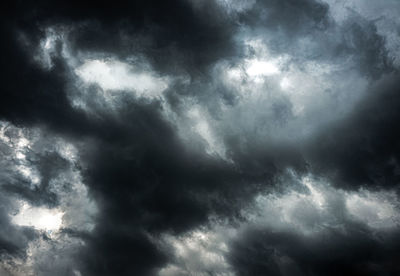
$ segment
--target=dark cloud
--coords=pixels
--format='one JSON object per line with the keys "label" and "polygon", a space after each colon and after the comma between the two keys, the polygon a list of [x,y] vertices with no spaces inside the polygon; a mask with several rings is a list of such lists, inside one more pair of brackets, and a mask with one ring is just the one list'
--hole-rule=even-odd
{"label": "dark cloud", "polygon": [[156,271],[162,267],[167,260],[167,256],[158,249],[149,239],[145,234],[135,231],[135,227],[126,225],[127,229],[125,231],[119,227],[112,226],[113,220],[105,225],[103,223],[98,230],[92,235],[87,248],[82,250],[79,254],[85,256],[80,261],[83,273],[89,275],[129,275],[133,274],[146,275],[154,275]]}
{"label": "dark cloud", "polygon": [[[388,215],[390,222],[382,220],[376,224],[384,215],[373,222],[370,216],[380,206],[368,207],[371,202],[388,202],[379,193],[365,197],[362,193],[358,192],[349,193],[323,184],[325,180],[319,182],[315,179],[302,179],[305,186],[300,183],[291,183],[290,178],[285,181],[286,187],[295,186],[304,187],[295,191],[291,189],[282,193],[273,193],[260,200],[260,220],[253,220],[239,231],[236,237],[228,241],[229,247],[229,253],[225,256],[238,275],[392,275],[398,274],[399,268],[396,262],[398,258],[399,246],[397,222],[394,216]],[[396,226],[390,227],[392,221]],[[354,198],[361,199],[354,202]]]}
{"label": "dark cloud", "polygon": [[53,191],[51,189],[50,181],[56,177],[61,172],[67,169],[69,165],[67,160],[64,159],[55,152],[47,152],[40,156],[30,156],[36,159],[30,164],[31,168],[36,168],[41,176],[40,184],[32,189],[30,181],[19,178],[11,183],[4,183],[3,188],[5,192],[18,195],[34,205],[39,205],[58,206],[58,201],[57,194]]}
{"label": "dark cloud", "polygon": [[188,1],[175,1],[168,3],[161,1],[117,1],[110,5],[105,5],[95,2],[88,2],[82,3],[67,1],[56,4],[49,1],[43,1],[31,5],[17,3],[12,11],[18,11],[13,20],[18,20],[20,31],[26,32],[30,36],[37,38],[40,29],[48,26],[64,24],[71,28],[67,38],[72,44],[73,50],[98,53],[111,53],[121,57],[126,57],[132,54],[150,56],[150,61],[163,71],[178,71],[201,72],[212,62],[222,57],[235,54],[235,47],[232,41],[233,29],[235,25],[217,6],[213,1],[206,1],[201,7],[197,7]]}
{"label": "dark cloud", "polygon": [[28,246],[28,242],[36,238],[37,234],[34,230],[27,227],[19,227],[14,225],[10,220],[8,215],[11,210],[10,205],[11,205],[10,201],[6,198],[2,196],[2,203],[0,207],[0,225],[2,229],[2,233],[0,235],[0,258],[6,260],[12,262],[12,258],[9,256],[18,256],[24,258]]}
{"label": "dark cloud", "polygon": [[399,132],[397,127],[400,117],[399,111],[400,103],[398,97],[399,90],[398,75],[394,74],[378,82],[369,92],[366,98],[357,105],[355,109],[342,120],[326,126],[317,137],[310,142],[310,159],[315,170],[332,179],[334,183],[342,187],[353,189],[364,187],[397,187],[399,180]]}
{"label": "dark cloud", "polygon": [[336,50],[339,55],[343,54],[347,56],[351,55],[360,68],[361,72],[370,77],[378,79],[385,73],[393,72],[395,70],[393,64],[393,57],[390,57],[385,44],[385,38],[377,32],[377,28],[374,21],[369,21],[356,14],[343,25],[342,38],[342,43],[337,46]]}
{"label": "dark cloud", "polygon": [[239,18],[250,25],[261,26],[271,29],[282,31],[292,35],[298,32],[304,32],[314,28],[322,28],[323,29],[327,27],[329,23],[329,7],[327,4],[317,0],[286,1],[269,0],[265,1],[254,1],[256,2],[250,11],[242,14]]}
{"label": "dark cloud", "polygon": [[[300,64],[312,60],[333,63],[340,62],[345,70],[353,70],[355,66],[361,74],[374,79],[379,79],[383,74],[395,71],[393,63],[395,57],[391,55],[387,49],[387,39],[378,29],[376,20],[362,17],[359,13],[354,10],[348,9],[349,14],[342,22],[335,21],[331,14],[329,5],[323,1],[307,0],[303,1],[258,1],[247,13],[243,13],[241,18],[249,32],[264,40],[274,54],[290,54]],[[344,64],[351,60],[351,69]]]}
{"label": "dark cloud", "polygon": [[[46,71],[40,68],[40,66],[34,63],[31,57],[33,53],[24,50],[18,38],[20,31],[18,27],[7,22],[3,22],[1,29],[1,33],[3,37],[7,37],[1,45],[1,51],[4,55],[2,70],[1,74],[3,86],[1,94],[2,100],[1,99],[0,117],[11,121],[19,125],[45,124],[55,128],[62,128],[70,132],[71,129],[77,129],[81,132],[88,127],[85,123],[87,121],[86,116],[82,113],[73,109],[68,101],[66,93],[66,79],[65,64],[60,61],[54,61],[57,63],[51,71]],[[37,42],[43,34],[38,29],[34,28],[28,32]],[[34,45],[28,45],[30,48]]]}
{"label": "dark cloud", "polygon": [[[239,210],[248,204],[252,196],[264,186],[270,184],[270,178],[278,169],[266,154],[260,153],[258,158],[253,155],[253,164],[245,165],[244,157],[236,156],[239,167],[203,154],[189,151],[181,144],[173,129],[161,118],[154,104],[140,105],[133,103],[126,103],[121,126],[115,129],[109,138],[99,141],[94,141],[92,146],[101,150],[89,150],[84,160],[86,165],[85,174],[85,181],[99,205],[100,214],[93,235],[88,242],[88,251],[83,258],[88,258],[87,269],[98,275],[106,275],[114,271],[123,275],[139,271],[144,274],[153,271],[153,266],[160,266],[166,259],[143,233],[154,235],[167,231],[178,234],[185,232],[202,223],[206,223],[210,215],[231,217],[239,214]],[[136,119],[128,124],[130,118]]]}
{"label": "dark cloud", "polygon": [[[326,180],[328,186],[355,191],[359,189],[396,189],[399,181],[399,137],[397,129],[399,118],[398,76],[385,35],[375,21],[350,11],[341,23],[333,17],[329,3],[315,0],[255,1],[117,1],[110,3],[63,1],[14,2],[2,9],[0,50],[2,54],[0,119],[13,127],[1,133],[0,191],[4,200],[0,205],[0,250],[2,265],[17,257],[23,261],[28,243],[37,245],[22,269],[17,263],[6,266],[8,272],[14,265],[16,275],[33,270],[38,275],[155,275],[177,259],[165,246],[164,236],[168,234],[177,239],[205,225],[211,228],[220,222],[251,224],[229,242],[229,252],[223,256],[238,275],[392,275],[399,271],[395,263],[398,258],[397,225],[386,231],[374,230],[365,222],[350,218],[344,198],[337,210],[330,205],[327,216],[339,216],[340,210],[346,215],[328,226],[311,202],[300,206],[293,221],[306,228],[323,227],[323,231],[311,236],[292,229],[272,229],[271,225],[253,226],[247,212],[253,212],[259,196],[268,194],[278,197],[300,190],[307,199],[303,177],[312,174]],[[55,233],[14,225],[10,217],[19,210],[18,201],[23,201],[32,206],[64,211],[65,228]],[[87,72],[88,80],[78,73],[91,59],[98,62]],[[53,255],[64,255],[65,259],[44,265]],[[163,90],[151,95],[151,85]],[[17,145],[22,136],[31,142]],[[97,212],[91,213],[91,200],[95,203]],[[34,181],[33,170],[40,180]],[[77,150],[72,154],[67,146]],[[39,134],[29,133],[34,128]],[[286,214],[280,213],[279,222]]]}
{"label": "dark cloud", "polygon": [[398,233],[386,233],[378,237],[373,232],[358,225],[347,225],[345,230],[329,229],[322,234],[315,234],[311,237],[291,232],[277,232],[267,229],[255,229],[247,231],[242,238],[232,244],[232,252],[229,256],[230,261],[239,275],[358,275],[395,275],[400,271],[397,263],[399,246]]}
{"label": "dark cloud", "polygon": [[197,10],[187,1],[177,1],[172,3],[140,1],[136,2],[120,1],[106,6],[96,3],[61,2],[56,5],[48,1],[26,5],[21,2],[15,2],[4,10],[1,31],[2,37],[7,37],[1,45],[1,51],[4,56],[2,74],[3,83],[6,83],[2,89],[1,116],[17,123],[46,123],[55,128],[59,126],[68,131],[84,132],[92,127],[85,114],[72,108],[67,96],[69,72],[64,62],[58,58],[61,51],[60,44],[53,60],[55,64],[50,71],[42,70],[31,58],[40,40],[45,38],[45,28],[54,24],[69,26],[68,38],[73,51],[106,53],[124,57],[134,54],[148,56],[150,61],[163,71],[171,71],[183,67],[185,71],[201,71],[203,67],[224,55],[234,52],[234,46],[231,42],[231,31],[229,25],[214,14],[219,12],[211,2],[201,10]]}

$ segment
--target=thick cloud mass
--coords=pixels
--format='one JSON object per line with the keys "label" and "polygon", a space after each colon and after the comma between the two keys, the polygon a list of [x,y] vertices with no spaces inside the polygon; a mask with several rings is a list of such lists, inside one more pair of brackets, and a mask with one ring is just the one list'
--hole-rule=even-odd
{"label": "thick cloud mass", "polygon": [[78,276],[107,275],[397,275],[400,271],[399,212],[400,148],[399,18],[400,5],[397,1],[263,0],[118,1],[110,3],[63,1],[12,2],[1,8],[0,48],[2,55],[0,117],[0,275],[70,275]]}

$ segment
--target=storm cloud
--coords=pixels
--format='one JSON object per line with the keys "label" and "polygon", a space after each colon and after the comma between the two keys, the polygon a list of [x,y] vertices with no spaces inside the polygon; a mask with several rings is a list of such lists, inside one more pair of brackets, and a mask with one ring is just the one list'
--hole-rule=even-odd
{"label": "storm cloud", "polygon": [[400,152],[398,124],[400,120],[399,71],[400,37],[399,5],[396,1],[264,0],[236,0],[118,1],[110,3],[63,1],[13,2],[1,9],[2,56],[0,114],[0,271],[1,275],[161,275],[397,275],[400,269],[399,211]]}

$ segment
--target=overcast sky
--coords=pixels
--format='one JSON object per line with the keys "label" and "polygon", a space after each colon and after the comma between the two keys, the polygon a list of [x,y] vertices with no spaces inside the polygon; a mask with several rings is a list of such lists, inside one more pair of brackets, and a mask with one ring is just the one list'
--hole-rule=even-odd
{"label": "overcast sky", "polygon": [[259,276],[400,275],[400,0],[262,0],[98,1],[12,1],[1,8],[0,169],[0,276],[189,276]]}

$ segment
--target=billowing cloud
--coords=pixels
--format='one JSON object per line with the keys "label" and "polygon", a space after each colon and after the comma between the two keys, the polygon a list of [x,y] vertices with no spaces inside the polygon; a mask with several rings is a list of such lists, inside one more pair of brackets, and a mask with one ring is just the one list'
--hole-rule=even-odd
{"label": "billowing cloud", "polygon": [[76,276],[111,275],[394,275],[399,273],[399,199],[400,153],[398,124],[399,120],[399,3],[395,1],[265,0],[233,0],[117,1],[110,4],[63,1],[16,2],[2,9],[0,33],[4,39],[0,47],[3,58],[0,109],[0,275],[72,275]]}

